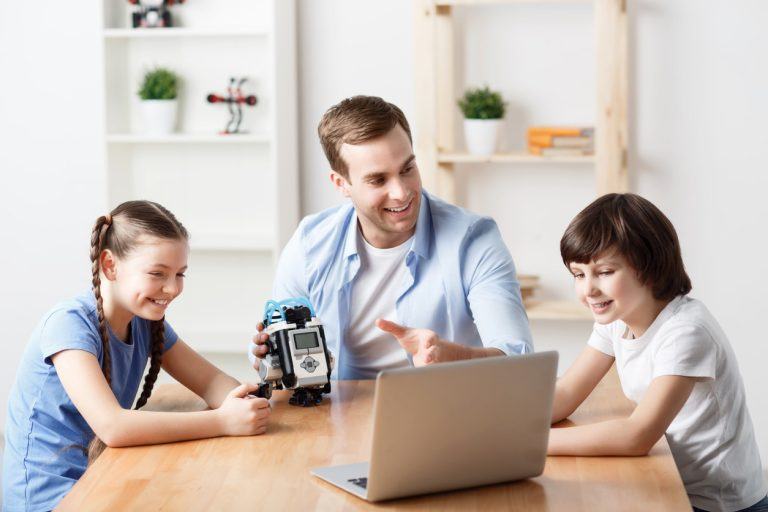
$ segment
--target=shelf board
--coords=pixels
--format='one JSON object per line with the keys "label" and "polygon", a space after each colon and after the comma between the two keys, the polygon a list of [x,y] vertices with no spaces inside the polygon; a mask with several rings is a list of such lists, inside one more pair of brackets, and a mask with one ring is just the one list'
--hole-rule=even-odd
{"label": "shelf board", "polygon": [[487,156],[468,154],[470,153],[452,153],[442,152],[438,154],[438,163],[530,163],[539,164],[562,163],[575,163],[590,164],[595,162],[595,155],[545,157],[531,154],[524,151],[516,151],[518,152],[500,153]]}
{"label": "shelf board", "polygon": [[275,245],[272,237],[265,235],[248,234],[244,235],[237,235],[223,234],[211,235],[205,234],[196,236],[193,233],[190,242],[190,248],[195,251],[242,251],[269,252],[275,249]]}
{"label": "shelf board", "polygon": [[249,328],[235,329],[230,325],[225,327],[195,326],[183,325],[183,323],[175,323],[171,320],[172,325],[178,330],[179,337],[198,352],[231,353],[241,353],[247,362],[247,354],[248,344],[255,330],[255,325],[259,319],[254,316],[253,327]]}
{"label": "shelf board", "polygon": [[535,300],[531,299],[524,302],[525,309],[530,320],[585,320],[592,321],[593,317],[589,310],[583,305],[573,301]]}
{"label": "shelf board", "polygon": [[177,133],[166,135],[156,135],[134,134],[108,134],[106,137],[107,142],[119,144],[176,144],[195,143],[218,144],[233,144],[254,143],[263,144],[271,142],[270,136],[263,134],[231,134],[227,135],[215,134],[193,134]]}
{"label": "shelf board", "polygon": [[505,4],[518,4],[525,3],[548,4],[591,4],[593,0],[436,0],[435,5],[439,7],[452,6],[469,6],[482,5]]}
{"label": "shelf board", "polygon": [[175,38],[184,37],[188,38],[197,37],[261,37],[267,35],[267,31],[247,28],[212,29],[198,28],[174,27],[168,28],[116,28],[104,29],[103,34],[105,39],[112,40],[137,39],[158,38]]}

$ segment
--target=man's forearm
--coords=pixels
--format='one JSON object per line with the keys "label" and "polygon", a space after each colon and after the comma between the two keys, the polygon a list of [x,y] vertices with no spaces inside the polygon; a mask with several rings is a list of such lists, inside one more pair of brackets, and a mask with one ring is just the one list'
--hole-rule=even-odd
{"label": "man's forearm", "polygon": [[497,348],[491,347],[472,347],[466,346],[453,342],[443,341],[450,350],[446,350],[451,354],[447,360],[462,360],[498,356],[505,356],[504,352]]}

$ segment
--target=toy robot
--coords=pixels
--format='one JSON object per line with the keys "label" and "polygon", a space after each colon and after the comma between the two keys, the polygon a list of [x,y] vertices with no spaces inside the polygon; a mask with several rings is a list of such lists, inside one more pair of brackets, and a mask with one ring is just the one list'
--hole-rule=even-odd
{"label": "toy robot", "polygon": [[322,394],[331,392],[330,376],[334,365],[334,357],[327,347],[322,324],[316,317],[312,307],[308,300],[303,298],[292,298],[280,302],[268,301],[265,307],[264,316],[265,333],[269,334],[268,351],[264,358],[259,360],[259,374],[263,382],[256,395],[270,399],[273,389],[291,389],[296,390],[288,402],[292,405],[310,406],[322,403]]}
{"label": "toy robot", "polygon": [[132,22],[133,28],[140,28],[171,27],[172,23],[169,8],[176,2],[183,4],[184,0],[127,0],[132,4],[138,6],[132,14]]}
{"label": "toy robot", "polygon": [[248,79],[244,78],[237,79],[232,77],[227,88],[227,96],[219,95],[212,93],[207,96],[208,103],[226,103],[230,114],[230,119],[225,128],[220,134],[231,134],[240,133],[240,125],[242,121],[242,105],[254,106],[257,102],[257,97],[253,95],[244,96],[242,92],[242,86]]}

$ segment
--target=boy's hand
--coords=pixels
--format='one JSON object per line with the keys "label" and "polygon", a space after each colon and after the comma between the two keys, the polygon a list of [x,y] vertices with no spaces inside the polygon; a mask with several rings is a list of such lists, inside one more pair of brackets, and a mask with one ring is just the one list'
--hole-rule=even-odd
{"label": "boy's hand", "polygon": [[264,324],[260,322],[257,326],[257,333],[252,338],[252,340],[249,345],[249,359],[254,369],[258,370],[259,365],[257,358],[263,359],[269,350],[265,343],[269,340],[269,335],[263,332],[264,328]]}
{"label": "boy's hand", "polygon": [[248,395],[258,390],[259,384],[245,383],[231,390],[217,411],[223,434],[229,436],[245,436],[262,434],[266,432],[267,424],[271,410],[268,400]]}
{"label": "boy's hand", "polygon": [[460,345],[440,339],[435,332],[428,329],[418,328],[408,328],[384,319],[377,319],[376,326],[380,329],[393,335],[404,349],[411,355],[415,366],[423,366],[436,363],[464,359],[470,356],[464,353],[464,347]]}

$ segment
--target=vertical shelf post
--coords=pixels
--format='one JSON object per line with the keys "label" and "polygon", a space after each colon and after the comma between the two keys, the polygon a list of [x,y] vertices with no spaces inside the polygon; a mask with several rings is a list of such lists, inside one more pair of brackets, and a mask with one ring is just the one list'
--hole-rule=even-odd
{"label": "vertical shelf post", "polygon": [[595,0],[594,6],[597,54],[597,111],[595,137],[597,193],[601,195],[612,192],[626,192],[629,188],[627,161],[627,134],[628,40],[626,0]]}
{"label": "vertical shelf post", "polygon": [[438,194],[438,183],[437,103],[437,96],[431,92],[437,90],[436,75],[436,63],[437,59],[436,42],[436,6],[433,0],[416,0],[414,4],[415,8],[414,16],[415,84],[418,99],[415,103],[415,133],[414,148],[424,188]]}

